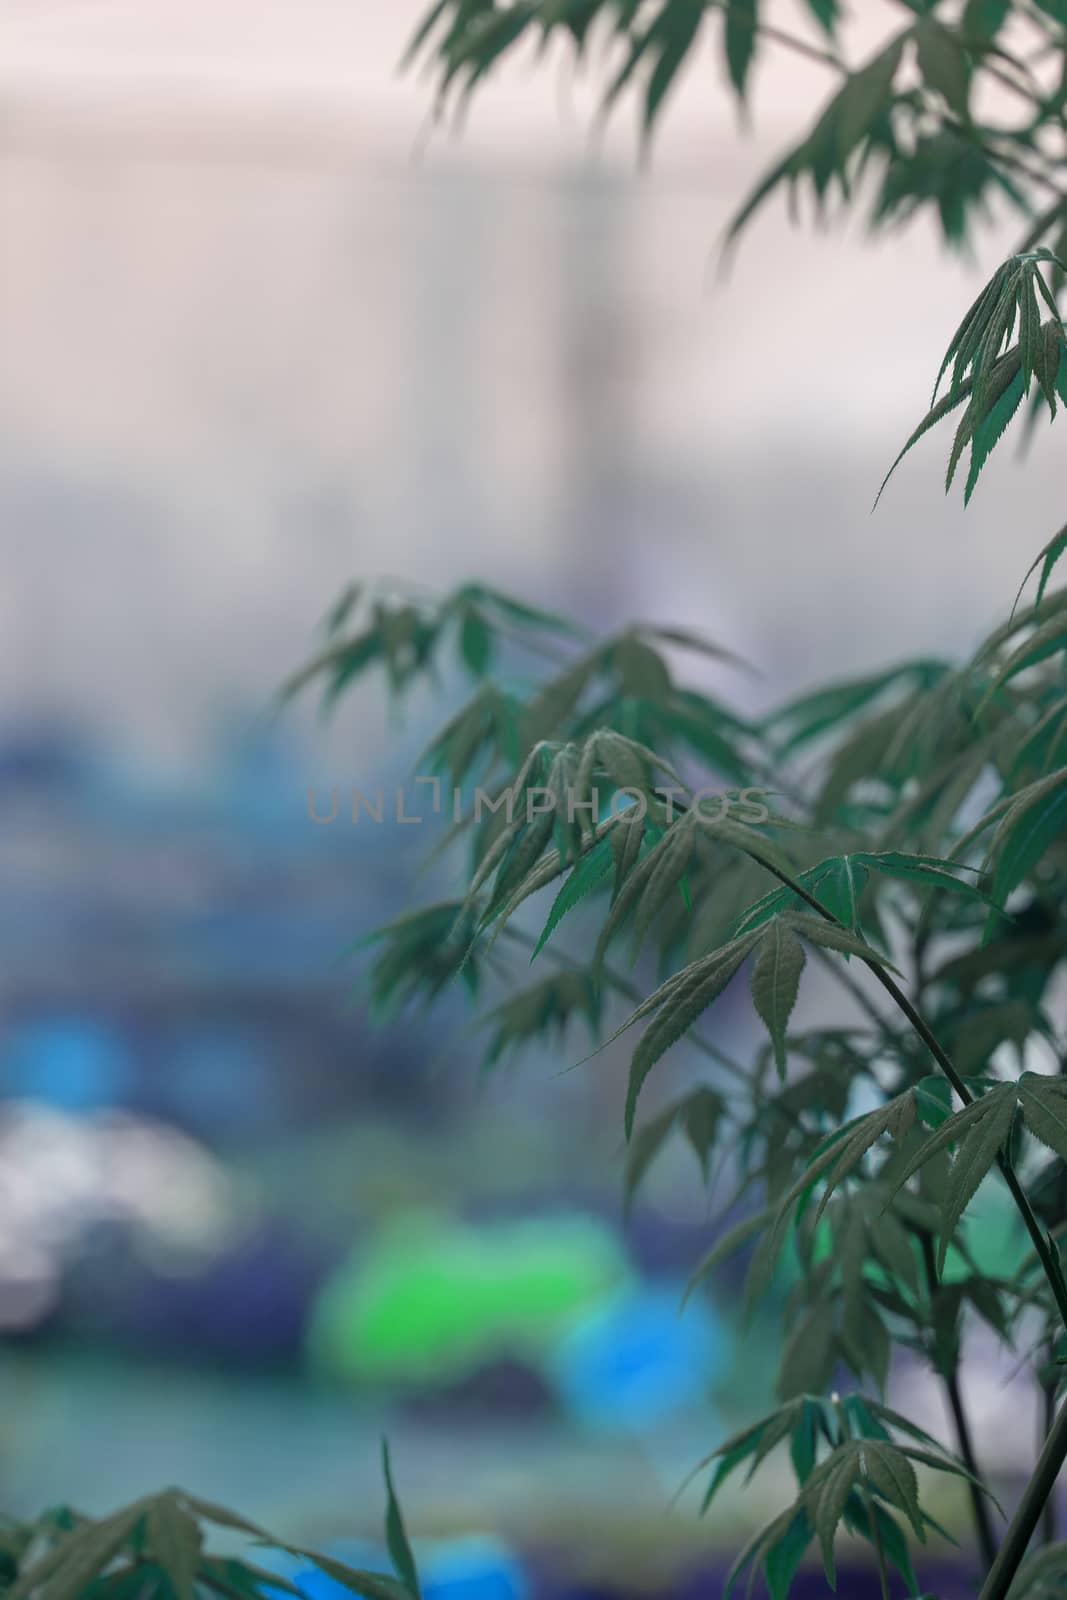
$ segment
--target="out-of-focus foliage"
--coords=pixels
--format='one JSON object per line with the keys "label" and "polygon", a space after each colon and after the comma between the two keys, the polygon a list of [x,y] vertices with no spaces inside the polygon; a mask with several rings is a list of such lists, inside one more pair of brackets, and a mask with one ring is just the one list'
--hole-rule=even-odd
{"label": "out-of-focus foliage", "polygon": [[[885,231],[932,212],[948,246],[965,248],[996,198],[1022,218],[1019,250],[967,314],[941,370],[954,362],[949,392],[934,404],[906,447],[967,400],[951,452],[948,486],[964,448],[971,449],[964,496],[969,499],[982,466],[1024,398],[1031,396],[1031,423],[1043,399],[1053,413],[1064,393],[1059,361],[1064,338],[1055,298],[1067,269],[1067,190],[1062,181],[1062,151],[1067,129],[1067,18],[1057,0],[903,0],[864,8],[882,14],[884,36],[871,54],[857,56],[851,48],[848,10],[833,0],[798,0],[793,19],[766,0],[440,0],[425,13],[408,55],[434,74],[438,116],[464,105],[477,87],[511,57],[562,50],[602,77],[605,116],[627,94],[639,99],[643,139],[649,139],[681,74],[704,62],[709,42],[717,50],[733,92],[744,108],[765,54],[791,52],[824,68],[831,85],[809,127],[760,180],[727,227],[731,244],[770,197],[785,186],[794,215],[799,195],[808,193],[821,219],[836,195],[843,211],[863,204],[871,230]],[[1051,270],[1052,292],[1040,272],[1042,262]]]}
{"label": "out-of-focus foliage", "polygon": [[27,1525],[10,1522],[0,1531],[0,1582],[7,1600],[81,1600],[85,1597],[141,1596],[161,1600],[196,1600],[196,1596],[211,1596],[215,1600],[275,1600],[288,1594],[303,1600],[303,1590],[287,1578],[243,1557],[212,1553],[207,1547],[208,1532],[216,1530],[301,1557],[348,1592],[369,1600],[421,1600],[418,1575],[393,1484],[387,1447],[383,1445],[383,1468],[387,1492],[386,1540],[395,1575],[359,1570],[319,1553],[284,1544],[235,1512],[175,1488],[144,1497],[102,1518],[87,1517],[67,1507],[54,1508]]}

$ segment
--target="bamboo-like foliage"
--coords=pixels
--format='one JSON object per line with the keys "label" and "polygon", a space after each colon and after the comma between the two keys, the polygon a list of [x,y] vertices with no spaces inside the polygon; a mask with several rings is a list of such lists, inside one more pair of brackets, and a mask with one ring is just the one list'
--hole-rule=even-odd
{"label": "bamboo-like foliage", "polygon": [[89,1517],[64,1506],[53,1508],[28,1524],[9,1520],[0,1527],[0,1588],[5,1600],[199,1600],[277,1600],[278,1595],[301,1597],[304,1591],[290,1579],[243,1556],[209,1552],[209,1537],[218,1530],[256,1546],[284,1551],[364,1600],[422,1600],[418,1575],[392,1479],[388,1448],[383,1444],[383,1470],[387,1495],[385,1534],[394,1574],[357,1570],[331,1557],[284,1543],[234,1511],[175,1488],[143,1497],[104,1517]]}
{"label": "bamboo-like foliage", "polygon": [[[1067,546],[1067,526],[1050,537],[1025,577],[1010,615],[964,663],[923,659],[822,688],[754,719],[686,681],[680,664],[696,653],[743,671],[719,641],[639,620],[600,640],[579,625],[473,582],[440,599],[392,585],[351,585],[329,614],[321,650],[284,688],[283,699],[315,686],[327,710],[376,669],[396,699],[451,664],[467,675],[471,693],[418,764],[453,788],[477,786],[491,802],[456,817],[438,846],[457,860],[454,896],[400,917],[367,940],[372,1001],[381,1013],[435,1000],[457,979],[477,1004],[485,1070],[532,1045],[606,1044],[640,1027],[621,1101],[627,1206],[665,1145],[684,1137],[705,1179],[729,1170],[736,1181],[688,1290],[697,1293],[727,1260],[747,1255],[746,1308],[766,1296],[784,1251],[794,1259],[777,1375],[778,1409],[725,1442],[704,1463],[707,1506],[728,1478],[786,1450],[797,1482],[794,1498],[737,1556],[726,1593],[762,1574],[774,1600],[784,1600],[808,1550],[819,1554],[832,1587],[842,1530],[870,1543],[887,1596],[891,1568],[918,1597],[922,1546],[943,1533],[924,1503],[925,1473],[953,1476],[968,1486],[981,1565],[980,1600],[1038,1600],[1067,1593],[1067,1544],[1056,1540],[1049,1498],[1067,1455],[1067,1285],[1060,1260],[1067,1207],[1067,1039],[1051,1004],[1067,958],[1067,590],[1049,586]],[[932,211],[949,246],[964,247],[995,197],[1023,218],[1018,250],[995,272],[950,339],[927,409],[895,461],[955,412],[945,488],[968,453],[965,500],[1025,399],[1029,423],[1067,400],[1059,295],[1067,273],[1067,3],[1063,0],[886,0],[887,35],[868,59],[846,58],[847,19],[838,0],[796,0],[794,29],[764,0],[436,0],[409,51],[435,77],[438,114],[461,108],[484,78],[521,51],[569,50],[602,80],[604,113],[634,94],[648,141],[678,79],[713,41],[731,90],[743,107],[767,50],[792,50],[825,67],[831,87],[810,125],[742,202],[725,234],[729,245],[778,189],[813,198],[816,215],[866,202],[870,227],[882,231]],[[212,1526],[267,1546],[279,1542],[235,1513],[171,1489],[97,1519],[63,1508],[0,1527],[0,1587],[6,1600],[255,1600],[295,1586],[247,1559],[209,1553]],[[976,1318],[1027,1359],[1047,1402],[1048,1436],[1020,1502],[1003,1524],[972,1439],[959,1379]],[[386,1534],[394,1575],[370,1573],[282,1544],[368,1600],[419,1600],[419,1581],[385,1454]],[[985,1181],[1004,1183],[1019,1214],[1019,1253],[1013,1276],[994,1280],[970,1255],[962,1223]],[[958,1434],[953,1452],[889,1404],[896,1348],[924,1357],[944,1384]],[[714,1039],[716,1002],[746,980],[767,1040],[749,1063],[736,1062]],[[831,970],[849,995],[857,1021],[796,1028],[796,998],[814,965]],[[700,1053],[702,1081],[645,1115],[662,1057],[681,1046]]]}
{"label": "bamboo-like foliage", "polygon": [[[442,847],[459,846],[456,897],[380,930],[368,974],[379,1004],[435,999],[449,976],[504,993],[478,1016],[487,1070],[524,1047],[581,1037],[586,1048],[636,1033],[622,1102],[627,1206],[668,1141],[684,1137],[706,1178],[727,1170],[736,1181],[689,1288],[698,1293],[728,1259],[747,1255],[746,1306],[766,1296],[784,1251],[794,1259],[777,1379],[780,1408],[722,1445],[707,1461],[707,1504],[729,1476],[788,1450],[797,1495],[739,1554],[726,1593],[762,1574],[774,1599],[783,1600],[809,1548],[836,1582],[835,1538],[844,1530],[870,1543],[887,1593],[890,1568],[919,1596],[916,1549],[942,1533],[924,1505],[923,1472],[961,1477],[971,1497],[984,1600],[1067,1594],[1067,1544],[1055,1542],[1048,1496],[1067,1454],[1067,1406],[1059,1408],[1067,1310],[1061,1251],[1067,1193],[1067,1037],[1051,1002],[1067,959],[1067,590],[1050,587],[1067,539],[1061,528],[1034,561],[1010,615],[966,661],[918,660],[816,690],[755,719],[686,682],[682,663],[693,650],[743,671],[719,642],[637,621],[605,639],[474,584],[434,601],[392,586],[344,597],[324,649],[289,687],[319,686],[327,704],[378,665],[398,695],[449,657],[470,678],[471,696],[424,758],[452,786],[480,784],[498,803],[488,818],[460,817]],[[1067,272],[1067,191],[1059,186],[1067,131],[1067,9],[1062,0],[908,0],[886,7],[888,34],[869,60],[846,60],[847,21],[835,0],[797,0],[794,32],[765,0],[437,0],[410,51],[435,76],[438,113],[460,106],[485,77],[523,49],[568,49],[603,79],[603,111],[633,93],[647,139],[678,77],[715,41],[730,85],[743,104],[766,51],[790,48],[825,65],[832,87],[811,126],[737,210],[728,243],[780,187],[849,208],[868,195],[871,227],[899,226],[931,208],[949,245],[964,245],[995,194],[1026,218],[1018,249],[984,286],[948,343],[927,409],[896,460],[955,412],[945,487],[967,452],[966,499],[1023,401],[1055,418],[1067,392],[1058,296]],[[975,1453],[959,1380],[975,1319],[1025,1356],[1048,1402],[1049,1435],[1028,1487],[1005,1525]],[[1012,1277],[993,1280],[971,1257],[962,1223],[985,1181],[1004,1183],[1019,1213],[1018,1264]],[[921,1355],[943,1382],[958,1433],[952,1453],[889,1404],[895,1348]],[[715,1041],[715,1004],[746,978],[767,1042],[748,1063],[734,1061]],[[797,1029],[794,1004],[813,965],[835,973],[858,1020]],[[660,1061],[678,1047],[698,1051],[704,1075],[688,1092],[643,1116]]]}

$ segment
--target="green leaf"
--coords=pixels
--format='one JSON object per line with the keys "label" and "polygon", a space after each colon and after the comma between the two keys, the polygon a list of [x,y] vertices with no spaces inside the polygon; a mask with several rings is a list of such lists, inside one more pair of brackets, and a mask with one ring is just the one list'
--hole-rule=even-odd
{"label": "green leaf", "polygon": [[818,897],[822,905],[846,928],[853,931],[858,929],[860,917],[859,904],[868,876],[867,869],[850,854],[835,859],[827,871],[818,881]]}
{"label": "green leaf", "polygon": [[767,1206],[743,1219],[726,1230],[703,1257],[691,1275],[683,1297],[683,1308],[696,1287],[713,1269],[740,1249],[755,1235],[761,1232],[774,1215],[774,1207]]}
{"label": "green leaf", "polygon": [[710,1088],[700,1086],[685,1096],[680,1103],[680,1113],[682,1128],[699,1164],[705,1183],[708,1179],[710,1158],[718,1133],[725,1107],[720,1095]]}
{"label": "green leaf", "polygon": [[257,1525],[225,1506],[182,1491],[182,1499],[198,1517],[234,1531],[242,1532],[262,1543],[271,1543],[270,1535]]}
{"label": "green leaf", "polygon": [[964,494],[965,505],[969,502],[982,468],[1018,409],[1026,390],[1024,373],[1020,371],[1010,378],[1005,367],[1003,389],[997,392],[989,409],[974,428],[971,440],[971,456]]}
{"label": "green leaf", "polygon": [[866,1474],[873,1488],[887,1501],[905,1513],[918,1539],[924,1541],[925,1533],[920,1513],[918,1494],[918,1483],[914,1469],[903,1452],[891,1445],[872,1440],[864,1446],[863,1457]]}
{"label": "green leaf", "polygon": [[854,1485],[860,1474],[859,1446],[851,1442],[836,1449],[813,1475],[805,1489],[805,1498],[812,1506],[812,1520],[822,1551],[825,1572],[831,1587],[836,1589],[836,1572],[834,1556],[834,1539]]}
{"label": "green leaf", "polygon": [[842,164],[859,141],[870,129],[876,118],[886,110],[891,98],[893,82],[902,57],[906,34],[894,39],[860,70],[850,75],[839,98],[839,112],[837,157]]}
{"label": "green leaf", "polygon": [[303,1600],[303,1591],[296,1584],[276,1573],[262,1568],[246,1560],[229,1557],[201,1556],[196,1580],[229,1598],[235,1593],[250,1600],[264,1600],[275,1591],[295,1596],[297,1600]]}
{"label": "green leaf", "polygon": [[664,997],[657,1015],[644,1034],[632,1058],[625,1106],[625,1129],[627,1141],[631,1138],[637,1101],[642,1087],[653,1066],[725,989],[756,943],[754,936],[735,941],[723,951],[696,963],[671,983],[675,984]]}
{"label": "green leaf", "polygon": [[[1001,819],[991,841],[985,865],[986,872],[990,874],[990,895],[996,906],[1004,907],[1011,892],[1025,879],[1067,827],[1067,766],[1029,785],[1016,795]],[[986,925],[986,938],[995,930],[999,913],[992,911]]]}
{"label": "green leaf", "polygon": [[839,0],[807,0],[808,7],[817,21],[827,34],[832,37],[841,13],[840,9]]}
{"label": "green leaf", "polygon": [[834,1362],[833,1334],[833,1308],[829,1302],[820,1300],[795,1325],[783,1349],[777,1383],[777,1393],[780,1400],[787,1401],[806,1394],[820,1393],[832,1374]]}
{"label": "green leaf", "polygon": [[811,943],[847,956],[853,955],[884,970],[899,974],[899,970],[882,954],[857,935],[842,927],[818,916],[797,912],[788,912],[786,919],[791,927]]}
{"label": "green leaf", "polygon": [[1014,1121],[1018,1097],[1016,1084],[999,1084],[982,1097],[951,1117],[928,1138],[897,1176],[898,1189],[934,1155],[955,1143],[959,1146],[950,1170],[942,1220],[938,1267],[941,1272],[954,1233],[970,1201],[1005,1145]]}
{"label": "green leaf", "polygon": [[405,1528],[391,1473],[388,1443],[382,1440],[382,1466],[387,1495],[387,1502],[385,1526],[387,1547],[395,1570],[408,1592],[416,1600],[420,1600],[420,1589],[417,1569]]}
{"label": "green leaf", "polygon": [[650,869],[637,902],[632,934],[631,961],[636,961],[651,925],[668,903],[689,868],[695,843],[693,827],[687,816],[672,824],[648,858]]}
{"label": "green leaf", "polygon": [[637,1188],[648,1168],[676,1127],[681,1124],[691,1144],[706,1179],[708,1158],[716,1136],[723,1110],[722,1099],[713,1091],[702,1086],[677,1100],[635,1134],[630,1143],[624,1183],[624,1212],[628,1214]]}
{"label": "green leaf", "polygon": [[726,0],[725,15],[724,48],[730,80],[739,97],[744,99],[749,69],[754,58],[758,33],[758,17],[757,0]]}
{"label": "green leaf", "polygon": [[804,1554],[813,1536],[806,1512],[803,1508],[797,1511],[783,1536],[771,1545],[764,1558],[764,1573],[770,1600],[788,1600],[789,1591]]}
{"label": "green leaf", "polygon": [[1063,1160],[1067,1162],[1067,1079],[1024,1072],[1018,1083],[1018,1097],[1025,1123],[1030,1132]]}
{"label": "green leaf", "polygon": [[904,458],[914,446],[926,433],[970,396],[973,382],[968,378],[957,388],[951,389],[948,394],[932,406],[922,421],[911,434],[895,459],[880,486],[874,502],[875,509],[891,477]]}
{"label": "green leaf", "polygon": [[799,1408],[793,1403],[776,1410],[755,1423],[730,1436],[699,1464],[696,1471],[702,1470],[713,1462],[718,1462],[704,1498],[701,1513],[705,1512],[721,1486],[732,1473],[746,1461],[750,1462],[749,1479],[762,1460],[788,1436],[799,1414]]}
{"label": "green leaf", "polygon": [[1028,570],[1018,591],[1012,610],[1013,617],[1023,590],[1030,577],[1040,564],[1042,569],[1035,601],[1035,605],[1039,605],[1043,598],[1053,570],[1067,549],[1067,525],[1064,525],[1041,550]]}
{"label": "green leaf", "polygon": [[24,1600],[32,1594],[40,1600],[81,1600],[82,1592],[118,1555],[144,1517],[150,1502],[141,1499],[98,1521],[86,1520],[80,1523],[26,1569],[6,1591],[7,1600]]}
{"label": "green leaf", "polygon": [[958,863],[931,856],[910,854],[898,851],[884,851],[876,853],[857,852],[850,858],[874,871],[894,879],[917,883],[929,888],[950,892],[989,904],[991,900],[978,887],[954,875],[961,869]]}
{"label": "green leaf", "polygon": [[915,684],[921,687],[931,687],[947,670],[944,663],[933,661],[918,661],[818,689],[788,703],[766,719],[762,728],[775,740],[778,756],[782,759],[857,715],[888,691]]}
{"label": "green leaf", "polygon": [[[919,1596],[919,1589],[906,1539],[897,1521],[892,1517],[871,1497],[865,1506],[858,1497],[847,1503],[845,1516],[846,1524],[869,1542],[876,1551],[880,1548],[884,1555],[902,1573],[910,1595]],[[936,1600],[935,1596],[925,1596],[922,1600]]]}
{"label": "green leaf", "polygon": [[493,636],[488,624],[475,608],[471,607],[464,612],[460,629],[460,648],[462,660],[475,677],[483,677],[488,670],[492,656]]}
{"label": "green leaf", "polygon": [[531,961],[540,953],[563,918],[605,880],[613,867],[613,842],[610,836],[601,840],[577,862],[556,896],[531,957]]}
{"label": "green leaf", "polygon": [[923,16],[914,29],[920,71],[929,87],[941,94],[953,111],[963,118],[967,117],[969,82],[969,73],[965,55],[955,34],[932,17]]}
{"label": "green leaf", "polygon": [[203,1542],[199,1526],[196,1520],[174,1494],[162,1494],[151,1501],[146,1520],[147,1547],[168,1576],[177,1600],[195,1600],[195,1580]]}
{"label": "green leaf", "polygon": [[800,980],[806,959],[804,947],[793,931],[779,918],[775,918],[761,941],[751,979],[752,996],[757,1011],[767,1028],[771,1038],[777,1069],[784,1082],[786,1072],[786,1028],[798,996]]}
{"label": "green leaf", "polygon": [[967,37],[979,36],[991,41],[1003,26],[1012,8],[1012,0],[967,0],[963,16],[962,27],[963,34]]}
{"label": "green leaf", "polygon": [[650,134],[668,90],[674,82],[681,67],[688,57],[706,13],[703,0],[668,0],[659,19],[661,25],[658,55],[646,89],[644,115],[644,129],[646,137]]}
{"label": "green leaf", "polygon": [[365,1600],[411,1600],[411,1591],[405,1583],[387,1574],[371,1572],[351,1567],[318,1551],[293,1545],[279,1545],[278,1547],[310,1561],[328,1577]]}
{"label": "green leaf", "polygon": [[1034,1550],[1021,1564],[1008,1592],[1008,1600],[1054,1600],[1067,1590],[1067,1543],[1059,1542]]}

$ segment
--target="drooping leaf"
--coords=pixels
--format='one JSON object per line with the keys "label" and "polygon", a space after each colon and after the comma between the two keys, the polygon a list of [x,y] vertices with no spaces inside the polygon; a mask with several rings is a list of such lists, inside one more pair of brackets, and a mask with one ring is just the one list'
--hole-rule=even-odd
{"label": "drooping leaf", "polygon": [[655,47],[656,57],[645,94],[644,115],[644,129],[646,137],[651,133],[667,94],[689,56],[707,11],[702,0],[667,0],[657,21],[659,25]]}
{"label": "drooping leaf", "polygon": [[806,1511],[802,1507],[794,1516],[784,1534],[767,1549],[763,1565],[764,1575],[770,1600],[787,1600],[791,1585],[813,1535]]}
{"label": "drooping leaf", "polygon": [[[996,907],[1003,907],[1012,891],[1030,874],[1049,848],[1067,830],[1067,766],[1029,785],[1013,797],[1002,817],[991,840],[984,867],[990,878],[990,896]],[[986,937],[997,927],[998,914],[995,910],[990,913],[986,926]]]}
{"label": "drooping leaf", "polygon": [[531,957],[531,961],[540,953],[563,918],[579,904],[599,885],[605,881],[613,866],[613,835],[603,839],[577,862],[556,896]]}
{"label": "drooping leaf", "polygon": [[820,1393],[829,1379],[834,1366],[833,1329],[833,1308],[828,1301],[818,1301],[794,1327],[782,1350],[777,1385],[777,1395],[784,1402],[809,1393]]}
{"label": "drooping leaf", "polygon": [[417,1569],[406,1531],[401,1510],[392,1478],[388,1444],[383,1439],[382,1448],[382,1466],[387,1495],[387,1502],[385,1526],[387,1546],[395,1571],[414,1600],[420,1600],[420,1589]]}
{"label": "drooping leaf", "polygon": [[1019,1103],[1026,1126],[1041,1142],[1056,1153],[1062,1160],[1067,1161],[1067,1079],[1024,1072],[1018,1082]]}
{"label": "drooping leaf", "polygon": [[739,97],[743,99],[745,95],[749,70],[755,54],[758,32],[758,11],[757,0],[725,0],[724,47],[730,80]]}
{"label": "drooping leaf", "polygon": [[987,1093],[948,1119],[925,1141],[898,1176],[898,1188],[934,1155],[954,1144],[959,1145],[950,1170],[941,1224],[938,1270],[942,1270],[949,1245],[968,1204],[1006,1144],[1016,1113],[1018,1094],[1015,1084],[998,1084]]}
{"label": "drooping leaf", "polygon": [[920,73],[928,85],[944,97],[951,109],[960,116],[966,118],[970,77],[966,56],[957,35],[931,15],[924,15],[919,20],[914,29]]}
{"label": "drooping leaf", "polygon": [[630,1141],[624,1183],[624,1208],[628,1213],[636,1190],[649,1167],[675,1129],[680,1126],[684,1131],[699,1161],[703,1175],[707,1177],[708,1162],[724,1109],[721,1097],[712,1089],[701,1087],[680,1098],[636,1132]]}
{"label": "drooping leaf", "polygon": [[169,1578],[177,1600],[195,1600],[195,1585],[203,1541],[197,1520],[173,1493],[156,1496],[149,1507],[146,1518],[146,1543],[149,1550]]}
{"label": "drooping leaf", "polygon": [[898,969],[882,954],[857,935],[847,929],[818,916],[792,911],[785,915],[790,927],[811,943],[847,956],[854,955],[865,961],[890,972],[899,973]]}
{"label": "drooping leaf", "polygon": [[803,945],[791,928],[779,918],[775,918],[760,943],[751,981],[753,999],[757,1011],[766,1025],[772,1041],[778,1071],[784,1082],[786,1067],[785,1037],[788,1021],[796,1002],[800,980],[806,959]]}
{"label": "drooping leaf", "polygon": [[677,984],[664,996],[653,1021],[646,1030],[632,1057],[625,1107],[625,1128],[627,1140],[631,1137],[638,1095],[651,1069],[671,1045],[675,1043],[725,989],[750,952],[755,942],[755,935],[734,941],[726,950],[693,965]]}

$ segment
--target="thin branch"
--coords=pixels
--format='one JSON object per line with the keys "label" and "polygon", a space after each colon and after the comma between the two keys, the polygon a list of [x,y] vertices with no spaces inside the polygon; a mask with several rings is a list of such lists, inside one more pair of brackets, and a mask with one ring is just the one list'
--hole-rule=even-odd
{"label": "thin branch", "polygon": [[[988,1502],[980,1484],[984,1479],[979,1467],[959,1384],[958,1361],[954,1360],[950,1370],[941,1374],[952,1414],[960,1457],[974,1481],[969,1482],[968,1487],[978,1544],[984,1564],[990,1568],[996,1556],[997,1544],[990,1516]],[[938,1283],[932,1239],[929,1233],[922,1232],[921,1245],[928,1290],[932,1297]]]}
{"label": "thin branch", "polygon": [[[1042,1413],[1041,1424],[1042,1440],[1046,1442],[1051,1431],[1055,1414],[1055,1400],[1056,1384],[1054,1379],[1042,1384]],[[1045,1504],[1042,1519],[1042,1540],[1047,1545],[1055,1542],[1057,1529],[1057,1514],[1054,1490],[1049,1495]],[[1046,1348],[1046,1357],[1049,1364],[1053,1362],[1054,1352],[1053,1344],[1050,1338]]]}

